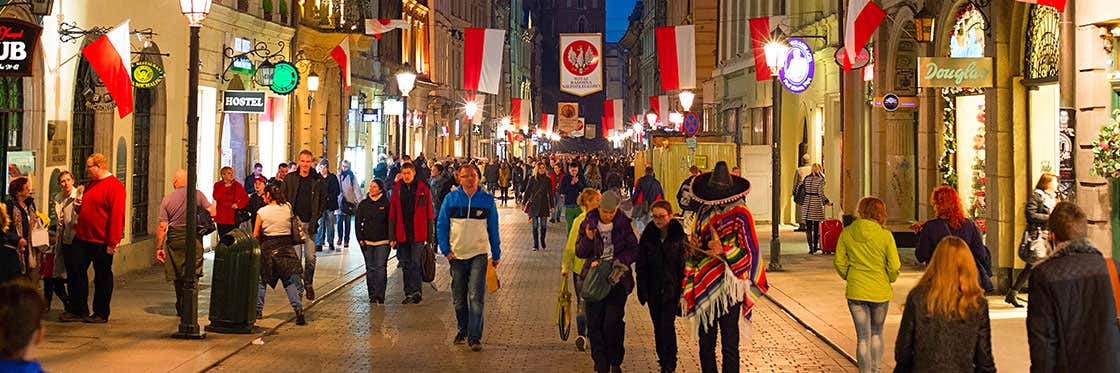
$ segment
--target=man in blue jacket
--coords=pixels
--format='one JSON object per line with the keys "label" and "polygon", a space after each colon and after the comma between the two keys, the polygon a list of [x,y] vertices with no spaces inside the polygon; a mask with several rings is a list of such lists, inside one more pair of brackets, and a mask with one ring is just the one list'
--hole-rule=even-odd
{"label": "man in blue jacket", "polygon": [[[497,210],[493,196],[479,188],[479,171],[475,166],[466,165],[457,170],[460,188],[449,193],[444,199],[437,221],[437,238],[440,251],[449,261],[452,277],[452,292],[458,331],[454,340],[455,344],[468,343],[472,351],[480,351],[483,326],[483,311],[487,272],[487,250],[489,250],[491,265],[497,268],[501,253]],[[477,234],[485,229],[487,234]]]}

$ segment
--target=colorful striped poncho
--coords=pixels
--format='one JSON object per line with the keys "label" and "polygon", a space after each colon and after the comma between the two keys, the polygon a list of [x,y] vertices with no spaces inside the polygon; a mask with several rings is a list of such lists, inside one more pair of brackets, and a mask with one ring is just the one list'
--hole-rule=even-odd
{"label": "colorful striped poncho", "polygon": [[768,287],[753,218],[749,210],[740,203],[723,206],[704,206],[697,214],[691,233],[704,238],[700,241],[707,243],[714,231],[724,245],[724,256],[722,260],[698,252],[686,256],[681,303],[682,314],[691,320],[694,331],[710,327],[735,304],[743,302],[742,315],[749,320],[755,303],[750,288],[752,284],[765,293]]}

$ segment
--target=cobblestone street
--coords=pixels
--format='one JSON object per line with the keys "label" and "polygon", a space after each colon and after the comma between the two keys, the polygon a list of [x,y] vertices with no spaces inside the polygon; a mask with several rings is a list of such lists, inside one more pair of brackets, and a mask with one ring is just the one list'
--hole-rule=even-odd
{"label": "cobblestone street", "polygon": [[[252,344],[215,366],[214,372],[363,371],[407,371],[420,372],[448,371],[501,372],[526,371],[592,371],[590,353],[577,351],[571,341],[560,341],[554,322],[562,242],[562,224],[551,224],[549,250],[540,252],[529,251],[530,226],[521,211],[504,207],[501,211],[503,250],[503,259],[498,269],[503,289],[487,295],[483,350],[477,354],[451,343],[456,330],[449,289],[450,277],[446,261],[439,258],[435,292],[426,284],[423,304],[401,305],[401,279],[398,271],[390,271],[388,298],[385,305],[368,305],[364,278],[360,278],[307,310],[309,326],[298,326],[288,322],[263,339],[264,345]],[[761,298],[754,315],[753,338],[741,345],[744,371],[759,372],[855,372],[853,365],[769,301]],[[648,311],[631,295],[626,313],[626,356],[623,368],[629,372],[657,372],[657,361]],[[686,319],[678,319],[679,372],[700,372],[695,339],[689,335]],[[283,296],[270,291],[270,297]]]}

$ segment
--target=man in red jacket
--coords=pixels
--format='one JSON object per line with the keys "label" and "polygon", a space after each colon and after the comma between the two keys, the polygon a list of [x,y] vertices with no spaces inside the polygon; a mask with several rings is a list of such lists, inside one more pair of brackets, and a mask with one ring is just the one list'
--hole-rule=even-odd
{"label": "man in red jacket", "polygon": [[[78,212],[74,243],[64,255],[66,263],[72,306],[75,313],[67,312],[60,316],[60,321],[66,322],[83,321],[89,323],[106,323],[109,318],[114,279],[112,271],[113,257],[123,236],[126,202],[125,187],[108,169],[106,156],[95,152],[86,159],[86,169],[88,178],[83,195],[76,202]],[[88,296],[88,269],[92,263],[94,270],[94,285],[93,314],[88,314],[87,300]]]}
{"label": "man in red jacket", "polygon": [[422,297],[421,278],[421,250],[430,250],[427,246],[428,242],[434,242],[434,215],[431,195],[428,185],[423,181],[417,180],[415,166],[410,163],[404,163],[401,167],[400,176],[394,187],[390,202],[390,221],[395,223],[390,244],[396,247],[399,266],[403,272],[403,283],[405,298],[401,304],[420,303]]}

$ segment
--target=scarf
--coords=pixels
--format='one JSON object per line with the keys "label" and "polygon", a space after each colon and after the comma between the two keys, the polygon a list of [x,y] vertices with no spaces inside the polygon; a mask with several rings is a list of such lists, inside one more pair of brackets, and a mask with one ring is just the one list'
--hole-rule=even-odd
{"label": "scarf", "polygon": [[704,246],[713,231],[724,246],[724,258],[714,258],[702,253],[686,256],[681,303],[682,315],[690,319],[694,332],[712,326],[735,305],[742,302],[741,315],[749,321],[755,301],[749,287],[753,285],[765,294],[768,288],[753,218],[749,210],[740,203],[728,206],[703,208],[697,215],[692,234],[703,237]]}

